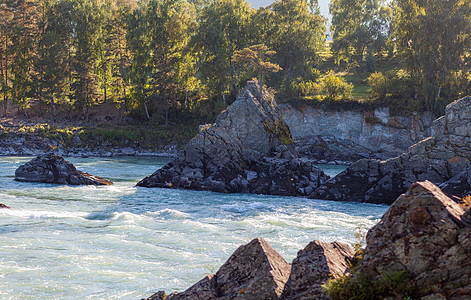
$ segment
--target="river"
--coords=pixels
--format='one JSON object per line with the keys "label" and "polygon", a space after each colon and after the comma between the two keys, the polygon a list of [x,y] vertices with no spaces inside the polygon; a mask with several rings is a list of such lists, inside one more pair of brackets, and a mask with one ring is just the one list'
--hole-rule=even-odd
{"label": "river", "polygon": [[[23,157],[0,157],[0,202],[13,208],[0,210],[0,299],[138,299],[149,296],[158,290],[181,291],[219,268],[239,246],[261,236],[290,263],[297,252],[315,239],[326,242],[339,241],[352,244],[358,241],[354,233],[359,229],[366,230],[379,221],[387,206],[348,202],[337,202],[288,197],[240,194],[223,194],[207,192],[134,187],[137,182],[170,160],[165,158],[69,158],[77,169],[112,180],[116,185],[102,187],[57,185],[17,182],[13,180],[16,167],[32,159]],[[331,176],[341,171],[345,166],[320,166]]]}

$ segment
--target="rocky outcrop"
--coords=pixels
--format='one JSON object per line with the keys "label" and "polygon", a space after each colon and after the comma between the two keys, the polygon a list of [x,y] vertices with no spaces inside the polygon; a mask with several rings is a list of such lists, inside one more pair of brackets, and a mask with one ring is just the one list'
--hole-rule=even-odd
{"label": "rocky outcrop", "polygon": [[304,196],[310,193],[328,178],[322,171],[314,166],[314,161],[296,158],[296,154],[291,145],[292,141],[290,132],[272,96],[266,92],[262,95],[257,84],[250,81],[247,86],[238,96],[234,103],[218,116],[216,123],[202,127],[198,135],[193,138],[177,158],[141,181],[136,185],[146,187],[185,188],[190,189],[232,193],[236,192],[299,196]]}
{"label": "rocky outcrop", "polygon": [[354,162],[363,158],[371,158],[385,160],[402,154],[412,145],[426,138],[431,136],[431,128],[434,118],[430,112],[416,113],[406,116],[392,116],[387,106],[368,111],[352,110],[329,111],[323,108],[305,107],[297,109],[287,104],[280,105],[284,114],[284,118],[292,133],[294,144],[300,155],[323,162]]}
{"label": "rocky outcrop", "polygon": [[48,154],[40,155],[29,162],[19,167],[15,172],[15,180],[27,182],[36,182],[62,184],[79,185],[112,185],[113,183],[109,180],[80,171],[77,170],[74,165],[63,158],[52,153],[46,153]]}
{"label": "rocky outcrop", "polygon": [[434,136],[426,139],[410,147],[407,152],[397,157],[384,161],[369,159],[363,159],[353,164],[340,174],[326,182],[309,196],[312,198],[334,200],[343,200],[390,204],[413,183],[417,181],[429,180],[435,184],[443,186],[445,192],[461,197],[471,193],[471,161],[471,97],[466,97],[446,106],[445,115],[434,122],[433,130]]}
{"label": "rocky outcrop", "polygon": [[277,299],[327,299],[325,292],[321,287],[330,277],[344,275],[347,269],[347,259],[353,257],[353,252],[347,245],[335,242],[331,244],[314,241],[298,253],[298,257],[294,260],[292,266],[285,261],[263,238],[253,239],[249,244],[239,247],[223,266],[213,275],[207,276],[203,279],[182,293],[173,293],[167,296],[163,290],[151,296],[149,300],[231,299],[258,299],[262,300]]}
{"label": "rocky outcrop", "polygon": [[[215,299],[219,298],[228,299],[277,299],[281,294],[290,273],[291,267],[265,240],[259,238],[251,241],[249,244],[239,247],[217,272],[216,274],[206,277],[182,293],[172,293],[166,298],[167,300],[194,299]],[[157,295],[162,295],[162,291],[149,299],[159,299]]]}
{"label": "rocky outcrop", "polygon": [[299,251],[297,256],[293,261],[290,276],[285,286],[281,299],[293,300],[297,299],[301,300],[324,299],[329,299],[325,292],[323,286],[330,278],[337,278],[346,274],[348,266],[348,260],[354,256],[354,253],[348,245],[338,242],[330,243],[323,243],[318,241],[314,241],[309,244],[303,250]]}
{"label": "rocky outcrop", "polygon": [[440,189],[429,181],[414,183],[405,194],[401,196],[395,201],[384,215],[379,223],[368,232],[366,240],[366,247],[358,276],[362,274],[368,277],[371,282],[381,277],[387,278],[399,273],[403,274],[414,299],[471,299],[471,229],[470,210],[466,211],[458,204],[445,195]]}

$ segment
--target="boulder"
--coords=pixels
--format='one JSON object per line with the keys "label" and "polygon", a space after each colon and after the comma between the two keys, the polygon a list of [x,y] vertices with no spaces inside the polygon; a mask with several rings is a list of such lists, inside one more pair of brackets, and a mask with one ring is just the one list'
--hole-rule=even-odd
{"label": "boulder", "polygon": [[329,299],[322,286],[330,279],[345,275],[349,264],[348,260],[354,257],[354,251],[347,245],[339,242],[327,243],[323,243],[318,241],[314,241],[309,244],[303,250],[299,251],[297,256],[293,261],[290,276],[285,286],[281,299],[291,300],[298,299],[312,300],[315,299]]}
{"label": "boulder", "polygon": [[173,293],[167,296],[162,292],[153,295],[149,299],[185,300],[196,299],[268,299],[278,299],[282,292],[290,273],[291,267],[266,241],[261,238],[256,238],[246,245],[239,247],[215,274],[206,277],[185,291],[180,293]]}
{"label": "boulder", "polygon": [[0,209],[10,209],[12,208],[2,203],[0,203]]}
{"label": "boulder", "polygon": [[324,183],[308,197],[318,199],[354,201],[391,204],[404,191],[417,181],[428,180],[438,185],[443,184],[445,192],[461,197],[467,195],[471,190],[471,134],[468,129],[471,125],[471,97],[466,97],[447,105],[444,117],[435,120],[433,128],[434,136],[426,139],[410,147],[407,152],[397,157],[384,161],[372,159],[361,159],[333,178]]}
{"label": "boulder", "polygon": [[468,211],[445,195],[438,187],[429,181],[414,183],[405,194],[400,196],[391,206],[384,215],[379,223],[368,232],[366,240],[366,247],[360,267],[360,272],[367,275],[372,280],[381,276],[386,277],[398,272],[409,275],[408,282],[415,294],[413,299],[471,299],[471,225]]}
{"label": "boulder", "polygon": [[231,193],[239,192],[297,196],[306,196],[329,178],[321,170],[314,166],[314,161],[298,158],[292,144],[291,134],[272,95],[267,92],[261,93],[259,86],[253,82],[249,82],[247,86],[237,97],[234,103],[218,116],[215,123],[201,127],[199,133],[187,144],[182,152],[176,159],[142,180],[136,185],[146,187],[180,188]]}
{"label": "boulder", "polygon": [[36,182],[62,184],[79,185],[112,185],[113,183],[106,179],[77,170],[73,164],[67,161],[62,157],[58,156],[53,153],[46,153],[48,154],[40,155],[29,162],[19,167],[15,172],[15,180],[26,182]]}

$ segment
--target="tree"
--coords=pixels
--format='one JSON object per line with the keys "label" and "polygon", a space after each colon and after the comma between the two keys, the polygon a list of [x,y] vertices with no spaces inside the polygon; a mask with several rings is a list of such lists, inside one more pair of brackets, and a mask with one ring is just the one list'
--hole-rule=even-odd
{"label": "tree", "polygon": [[309,68],[316,64],[318,56],[318,52],[324,47],[325,37],[325,28],[326,18],[321,16],[317,0],[306,1],[308,0],[277,0],[269,7],[273,12],[272,29],[268,29],[271,34],[268,35],[265,44],[276,52],[275,61],[282,67],[286,79],[293,78],[292,73],[302,75]]}
{"label": "tree", "polygon": [[176,101],[178,95],[182,90],[181,81],[186,49],[194,28],[194,11],[191,5],[183,0],[149,0],[141,2],[139,8],[135,10],[130,18],[127,37],[131,52],[133,56],[132,67],[133,83],[135,84],[136,94],[144,105],[148,119],[150,118],[146,102],[151,101],[155,104],[165,104],[165,125],[168,126],[168,114],[169,106]]}
{"label": "tree", "polygon": [[440,96],[441,88],[450,72],[462,68],[465,62],[464,58],[471,49],[471,0],[395,0],[395,7],[396,11],[394,21],[395,35],[398,51],[404,62],[405,67],[416,79],[422,92],[426,108],[437,112],[437,100]]}
{"label": "tree", "polygon": [[244,48],[250,45],[249,32],[250,19],[253,13],[248,3],[244,0],[213,0],[203,8],[201,13],[198,30],[193,39],[194,46],[201,54],[200,66],[201,78],[206,84],[209,90],[224,94],[227,89],[237,91],[239,73],[233,59],[235,52]]}
{"label": "tree", "polygon": [[68,41],[71,34],[71,28],[67,21],[69,14],[62,11],[63,3],[46,3],[44,9],[44,13],[42,33],[39,40],[34,61],[34,80],[32,85],[34,88],[36,96],[49,102],[51,115],[51,122],[54,122],[56,99],[60,99],[64,96],[67,83],[67,79],[70,71],[68,62],[69,58]]}
{"label": "tree", "polygon": [[382,9],[381,0],[332,0],[330,7],[330,12],[332,16],[332,21],[331,30],[333,33],[332,51],[337,59],[343,57],[354,60],[358,63],[361,73],[364,69],[364,56],[368,50],[377,52],[381,50],[387,41],[388,23],[384,18],[386,9]]}
{"label": "tree", "polygon": [[95,72],[96,52],[96,43],[98,35],[101,16],[101,10],[100,3],[96,0],[83,1],[75,0],[73,14],[73,21],[75,25],[74,31],[75,35],[74,46],[75,53],[72,64],[72,73],[73,81],[71,85],[72,95],[75,106],[81,108],[87,121],[89,121],[89,109],[98,95],[97,77]]}
{"label": "tree", "polygon": [[254,45],[244,49],[236,52],[234,56],[234,61],[240,63],[247,65],[249,68],[253,68],[259,75],[260,86],[263,94],[263,79],[264,73],[271,72],[277,72],[281,70],[280,66],[276,64],[269,62],[268,58],[273,56],[276,52],[268,50],[268,47],[262,44]]}
{"label": "tree", "polygon": [[10,9],[13,14],[11,30],[11,61],[10,65],[12,77],[11,81],[12,85],[11,90],[12,98],[18,103],[19,107],[22,107],[27,115],[28,99],[28,94],[30,91],[31,77],[36,39],[39,34],[37,25],[38,19],[37,7],[38,5],[37,1],[29,0],[16,0],[10,2]]}

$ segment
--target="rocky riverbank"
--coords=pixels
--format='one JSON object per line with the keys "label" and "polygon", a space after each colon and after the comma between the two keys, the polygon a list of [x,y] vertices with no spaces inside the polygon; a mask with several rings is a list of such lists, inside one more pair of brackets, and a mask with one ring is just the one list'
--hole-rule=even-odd
{"label": "rocky riverbank", "polygon": [[[471,210],[458,204],[449,198],[433,183],[426,181],[413,184],[408,191],[394,202],[377,225],[370,229],[367,235],[365,250],[356,254],[346,245],[341,243],[322,243],[314,240],[300,252],[290,265],[271,247],[261,238],[256,239],[236,250],[215,274],[209,275],[185,291],[168,295],[163,290],[151,296],[148,300],[213,299],[328,299],[349,299],[355,294],[361,299],[471,299]],[[349,270],[352,265],[357,266]]]}
{"label": "rocky riverbank", "polygon": [[341,173],[323,184],[309,196],[310,198],[332,200],[343,200],[390,204],[414,182],[424,180],[428,180],[443,187],[445,192],[455,196],[462,197],[471,194],[471,97],[466,97],[447,105],[444,116],[434,121],[432,130],[433,136],[411,146],[407,152],[397,157],[383,161],[372,159],[363,159],[356,162]]}

